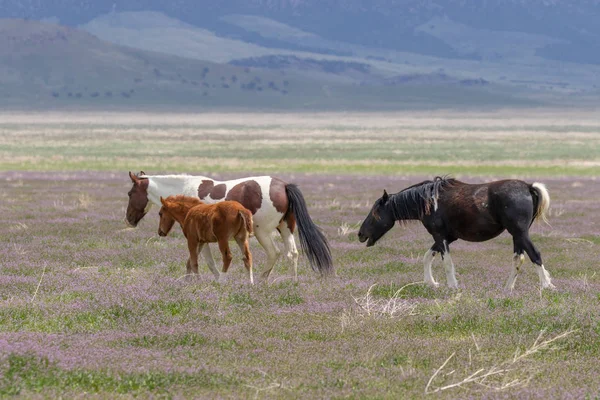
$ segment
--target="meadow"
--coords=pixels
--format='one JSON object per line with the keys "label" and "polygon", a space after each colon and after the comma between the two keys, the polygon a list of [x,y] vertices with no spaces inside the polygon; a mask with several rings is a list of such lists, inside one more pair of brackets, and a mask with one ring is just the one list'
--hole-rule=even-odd
{"label": "meadow", "polygon": [[[0,398],[18,394],[26,398],[147,398],[555,398],[592,399],[600,397],[600,313],[600,202],[600,116],[583,111],[505,110],[497,112],[262,114],[27,113],[0,116]],[[154,208],[134,230],[124,225],[130,171],[202,174],[221,179],[267,173],[300,185],[313,218],[330,240],[337,275],[323,280],[311,270],[302,254],[299,262],[299,283],[292,282],[290,263],[281,256],[269,282],[248,285],[237,247],[228,283],[216,284],[203,262],[197,281],[184,280],[187,249],[179,227],[167,238],[157,237],[158,213]],[[451,247],[460,289],[447,290],[441,261],[434,263],[434,276],[443,285],[435,289],[423,284],[422,256],[433,241],[419,223],[399,224],[373,247],[367,248],[355,237],[358,226],[384,188],[392,193],[434,175],[445,173],[472,182],[511,177],[546,183],[551,195],[550,225],[535,223],[530,232],[558,289],[541,292],[535,268],[527,261],[512,293],[503,289],[511,268],[512,241],[508,233],[485,243],[457,242]],[[250,240],[257,278],[267,258],[255,239]]]}

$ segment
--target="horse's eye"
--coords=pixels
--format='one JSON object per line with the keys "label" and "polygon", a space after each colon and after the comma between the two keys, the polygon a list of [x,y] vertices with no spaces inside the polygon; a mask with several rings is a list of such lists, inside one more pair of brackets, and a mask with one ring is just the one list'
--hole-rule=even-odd
{"label": "horse's eye", "polygon": [[159,212],[159,217],[162,217],[163,213],[161,212]]}

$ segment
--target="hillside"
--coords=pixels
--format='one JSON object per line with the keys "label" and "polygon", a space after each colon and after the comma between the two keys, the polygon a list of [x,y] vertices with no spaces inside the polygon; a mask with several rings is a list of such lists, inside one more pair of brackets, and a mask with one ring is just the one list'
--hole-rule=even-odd
{"label": "hillside", "polygon": [[551,37],[565,43],[550,45],[539,51],[541,57],[581,63],[600,63],[600,0],[345,0],[180,0],[173,2],[153,0],[66,0],[21,0],[0,2],[0,16],[38,19],[55,16],[63,23],[71,25],[84,24],[100,15],[112,12],[141,11],[150,10],[160,12],[193,25],[200,26],[223,35],[234,35],[245,40],[272,47],[281,47],[276,39],[266,39],[225,22],[220,18],[229,15],[247,15],[265,17],[332,41],[340,41],[353,44],[448,58],[465,58],[463,54],[438,37],[415,29],[435,18],[447,18],[472,28],[506,32],[518,32]]}
{"label": "hillside", "polygon": [[[383,81],[383,85],[357,85],[352,80],[324,81],[323,77],[310,78],[315,73],[305,74],[245,66],[215,63],[120,46],[103,41],[88,33],[74,28],[33,21],[17,20],[0,20],[0,105],[17,107],[184,107],[193,109],[216,108],[315,109],[378,109],[423,108],[523,104],[532,102],[516,96],[505,88],[492,86],[478,87],[449,85],[441,80],[425,87],[420,83],[399,85]],[[338,74],[341,63],[322,64],[315,60],[311,67],[333,69],[334,74]]]}
{"label": "hillside", "polygon": [[0,20],[0,102],[9,105],[34,104],[51,107],[70,106],[168,104],[223,106],[265,105],[278,102],[299,89],[310,88],[310,83],[280,74],[177,57],[119,46],[103,41],[88,33],[72,28],[33,21],[15,20]]}

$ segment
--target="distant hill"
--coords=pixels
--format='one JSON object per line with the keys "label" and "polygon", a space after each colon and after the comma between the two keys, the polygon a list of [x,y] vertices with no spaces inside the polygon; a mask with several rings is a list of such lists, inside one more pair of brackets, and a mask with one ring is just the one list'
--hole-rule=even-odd
{"label": "distant hill", "polygon": [[[438,80],[425,89],[420,83],[399,86],[394,83],[377,86],[366,86],[340,80],[331,82],[286,70],[273,70],[209,62],[126,47],[105,42],[88,33],[75,28],[28,20],[0,20],[0,105],[16,107],[104,107],[183,107],[197,109],[219,108],[300,109],[381,109],[426,108],[495,105],[531,104],[530,100],[519,97],[504,88],[491,85],[484,87],[461,87]],[[321,64],[317,62],[310,66],[328,69],[327,73],[369,72],[370,67],[359,64]]]}
{"label": "distant hill", "polygon": [[[340,41],[353,44],[448,58],[465,58],[462,54],[440,37],[416,28],[436,18],[447,18],[472,28],[506,32],[518,32],[546,36],[568,43],[570,51],[565,52],[566,45],[551,45],[538,53],[543,57],[583,63],[600,63],[600,34],[600,0],[345,0],[181,0],[175,1],[143,0],[19,0],[0,2],[0,17],[41,19],[47,17],[56,17],[63,23],[71,25],[84,24],[100,15],[115,12],[153,10],[224,35],[229,34],[236,35],[245,40],[258,43],[260,36],[220,19],[229,15],[245,15],[265,17],[332,41]],[[262,45],[269,45],[265,37]]]}
{"label": "distant hill", "polygon": [[0,20],[0,103],[11,105],[34,104],[46,106],[143,105],[178,104],[190,106],[266,106],[277,103],[299,89],[311,88],[306,81],[276,73],[189,59],[124,47],[105,42],[86,32],[72,28],[34,21],[14,20]]}

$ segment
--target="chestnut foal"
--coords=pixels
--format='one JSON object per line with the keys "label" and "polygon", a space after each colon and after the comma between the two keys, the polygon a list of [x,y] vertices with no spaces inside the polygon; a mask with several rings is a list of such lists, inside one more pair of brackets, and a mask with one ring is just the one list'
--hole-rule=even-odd
{"label": "chestnut foal", "polygon": [[250,281],[253,285],[252,262],[252,256],[249,249],[248,238],[253,232],[252,213],[236,201],[225,201],[214,204],[205,204],[197,198],[181,195],[160,198],[162,205],[159,213],[160,221],[158,232],[159,236],[167,236],[176,221],[180,224],[183,232],[187,239],[190,256],[186,264],[188,275],[192,273],[198,274],[198,255],[206,243],[218,242],[219,248],[223,257],[223,265],[222,274],[213,266],[209,263],[209,267],[219,282],[224,282],[232,259],[229,243],[234,238],[244,255],[244,264],[249,276]]}

